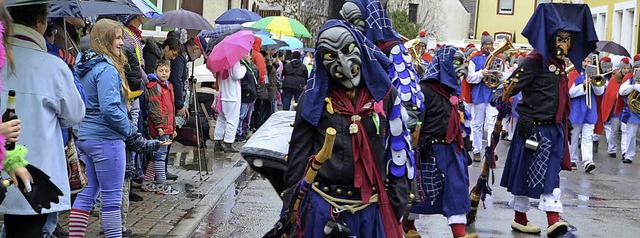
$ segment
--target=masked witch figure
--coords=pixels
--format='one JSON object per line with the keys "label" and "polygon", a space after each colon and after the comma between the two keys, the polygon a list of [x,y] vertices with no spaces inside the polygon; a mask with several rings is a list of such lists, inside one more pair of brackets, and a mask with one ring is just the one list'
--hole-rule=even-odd
{"label": "masked witch figure", "polygon": [[478,237],[474,234],[465,234],[466,213],[470,211],[470,199],[464,195],[469,193],[468,185],[469,181],[466,153],[463,144],[463,132],[461,121],[460,111],[458,107],[461,88],[460,80],[463,75],[457,75],[458,69],[464,65],[464,55],[457,48],[450,46],[443,46],[437,51],[433,60],[427,68],[425,76],[421,81],[421,88],[425,97],[425,112],[421,118],[422,124],[418,146],[419,150],[417,161],[418,166],[417,181],[422,202],[412,206],[410,215],[404,225],[406,236],[411,238],[420,237],[413,223],[418,214],[441,214],[446,216],[454,237]]}
{"label": "masked witch figure", "polygon": [[[389,60],[358,31],[353,30],[345,21],[329,20],[320,30],[316,45],[315,66],[299,104],[289,149],[285,181],[286,190],[283,195],[284,203],[280,225],[276,224],[275,232],[266,236],[274,237],[281,224],[290,237],[403,237],[400,220],[408,202],[409,184],[415,173],[409,131],[403,121],[407,116],[396,91],[388,80],[385,68],[381,66],[390,64]],[[315,160],[315,156],[323,145],[325,130],[331,126],[337,130],[332,156],[318,171],[310,190],[302,199],[297,212],[291,205],[296,199],[295,195],[307,170]],[[296,214],[293,231],[287,227],[287,217]]]}
{"label": "masked witch figure", "polygon": [[411,120],[406,122],[412,131],[417,123],[417,116],[423,109],[424,96],[420,89],[418,73],[415,68],[419,66],[413,64],[412,58],[404,45],[400,36],[394,29],[389,17],[379,1],[377,0],[346,0],[340,12],[341,16],[365,35],[367,39],[378,47],[393,63],[388,69],[389,78],[398,92],[403,104],[409,113]]}
{"label": "masked witch figure", "polygon": [[576,65],[581,65],[581,61],[596,48],[597,38],[588,5],[582,4],[543,3],[538,6],[522,33],[529,41],[534,49],[505,83],[505,93],[512,96],[522,92],[522,99],[517,107],[519,118],[505,164],[500,186],[506,187],[513,196],[509,203],[515,210],[514,220],[511,224],[512,229],[525,233],[541,233],[541,228],[528,221],[526,213],[529,209],[529,198],[540,199],[538,208],[546,213],[548,222],[546,232],[548,237],[559,237],[567,232],[569,224],[560,220],[559,213],[563,212],[563,206],[560,200],[561,191],[559,174],[562,169],[571,170],[569,157],[567,124],[570,108],[568,80],[564,58],[568,57]]}

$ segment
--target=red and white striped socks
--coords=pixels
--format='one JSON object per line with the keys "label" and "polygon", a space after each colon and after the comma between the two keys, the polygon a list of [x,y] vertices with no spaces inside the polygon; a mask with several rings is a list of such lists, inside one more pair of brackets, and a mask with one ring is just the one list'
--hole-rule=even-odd
{"label": "red and white striped socks", "polygon": [[72,238],[81,238],[85,237],[87,226],[89,219],[90,213],[89,211],[85,211],[78,209],[73,208],[71,211],[69,221],[69,237]]}
{"label": "red and white striped socks", "polygon": [[149,160],[143,179],[145,181],[154,181],[155,177],[155,161],[151,160],[150,162]]}

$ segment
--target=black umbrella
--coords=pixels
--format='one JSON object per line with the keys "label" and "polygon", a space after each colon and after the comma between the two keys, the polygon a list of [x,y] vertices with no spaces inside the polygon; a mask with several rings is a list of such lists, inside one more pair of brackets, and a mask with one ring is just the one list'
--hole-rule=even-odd
{"label": "black umbrella", "polygon": [[189,29],[196,30],[213,30],[213,26],[204,18],[200,15],[194,12],[189,11],[187,10],[179,9],[177,10],[167,11],[163,13],[163,17],[153,19],[146,23],[152,25],[179,28]]}
{"label": "black umbrella", "polygon": [[630,55],[626,48],[625,48],[619,44],[611,41],[600,41],[596,43],[597,47],[596,50],[602,52],[607,52],[616,55],[620,55],[630,57]]}

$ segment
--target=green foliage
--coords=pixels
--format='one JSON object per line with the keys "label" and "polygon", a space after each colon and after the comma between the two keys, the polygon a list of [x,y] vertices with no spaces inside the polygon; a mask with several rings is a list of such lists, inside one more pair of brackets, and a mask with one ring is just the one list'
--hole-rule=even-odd
{"label": "green foliage", "polygon": [[394,11],[390,13],[390,17],[393,25],[396,31],[403,36],[412,39],[416,37],[419,32],[420,28],[416,23],[409,21],[408,13],[404,11]]}

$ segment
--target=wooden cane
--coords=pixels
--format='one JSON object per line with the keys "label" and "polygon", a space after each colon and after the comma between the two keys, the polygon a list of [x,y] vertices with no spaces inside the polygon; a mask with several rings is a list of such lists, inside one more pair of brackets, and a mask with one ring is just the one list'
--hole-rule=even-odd
{"label": "wooden cane", "polygon": [[326,135],[324,141],[323,146],[312,161],[310,161],[310,165],[306,172],[305,176],[304,181],[301,182],[301,187],[298,192],[298,194],[294,203],[293,208],[292,215],[289,222],[293,224],[297,218],[297,216],[301,201],[308,192],[319,170],[324,163],[326,161],[331,158],[334,144],[337,132],[334,128],[330,127],[326,129]]}
{"label": "wooden cane", "polygon": [[[499,136],[502,131],[502,120],[506,114],[500,111],[497,116],[493,132],[492,132],[490,141],[491,145],[490,150],[490,155],[485,157],[481,173],[477,182],[470,192],[471,211],[467,214],[467,224],[472,224],[476,219],[477,211],[479,204],[480,200],[482,197],[484,192],[482,188],[487,182],[489,172],[495,162],[494,158],[495,153],[495,149],[499,141]],[[506,86],[504,90],[501,98],[503,102],[507,102],[510,96],[518,81],[518,78],[512,78],[510,83]]]}

